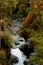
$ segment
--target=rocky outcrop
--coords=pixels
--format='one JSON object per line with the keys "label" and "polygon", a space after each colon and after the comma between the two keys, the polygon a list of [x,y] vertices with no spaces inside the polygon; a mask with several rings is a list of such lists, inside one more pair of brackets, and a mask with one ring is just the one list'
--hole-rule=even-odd
{"label": "rocky outcrop", "polygon": [[29,62],[27,58],[23,63],[25,64],[23,65],[29,65]]}
{"label": "rocky outcrop", "polygon": [[10,60],[9,58],[9,62],[11,62],[11,64],[14,63],[18,63],[19,60],[18,57],[11,55]]}
{"label": "rocky outcrop", "polygon": [[32,63],[31,63],[29,59],[27,59],[23,62],[24,64],[25,65],[37,65]]}
{"label": "rocky outcrop", "polygon": [[20,45],[25,43],[25,39],[19,35],[17,34],[15,35],[13,35],[14,42],[12,46],[12,47],[19,46],[17,45],[21,46]]}
{"label": "rocky outcrop", "polygon": [[27,43],[23,44],[18,48],[25,54],[25,55],[29,57],[29,56],[33,51],[34,53],[34,49],[32,45],[28,43],[26,44]]}

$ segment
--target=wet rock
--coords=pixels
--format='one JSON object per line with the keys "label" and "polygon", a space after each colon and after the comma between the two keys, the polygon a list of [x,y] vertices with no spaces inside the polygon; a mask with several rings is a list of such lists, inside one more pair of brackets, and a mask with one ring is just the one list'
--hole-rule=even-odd
{"label": "wet rock", "polygon": [[18,63],[19,60],[18,57],[12,55],[9,60],[9,62],[14,63]]}
{"label": "wet rock", "polygon": [[24,64],[25,65],[36,65],[31,63],[30,62],[30,61],[31,60],[27,59],[23,62]]}
{"label": "wet rock", "polygon": [[20,45],[20,43],[16,43],[15,41],[15,45]]}
{"label": "wet rock", "polygon": [[32,41],[30,37],[29,39],[28,37],[27,42],[32,43]]}
{"label": "wet rock", "polygon": [[30,56],[33,57],[37,54],[34,53],[31,53]]}
{"label": "wet rock", "polygon": [[25,64],[23,65],[29,65],[29,62],[27,58],[23,63]]}
{"label": "wet rock", "polygon": [[[20,45],[25,43],[25,39],[22,37],[20,37],[17,33],[14,37],[14,34],[13,37],[15,45]],[[14,43],[13,46],[14,48]]]}
{"label": "wet rock", "polygon": [[20,37],[18,41],[20,44],[20,45],[25,43],[25,39],[21,37]]}
{"label": "wet rock", "polygon": [[25,54],[25,55],[29,57],[29,56],[33,51],[34,53],[34,49],[32,45],[28,43],[26,44],[27,43],[23,44],[18,48]]}

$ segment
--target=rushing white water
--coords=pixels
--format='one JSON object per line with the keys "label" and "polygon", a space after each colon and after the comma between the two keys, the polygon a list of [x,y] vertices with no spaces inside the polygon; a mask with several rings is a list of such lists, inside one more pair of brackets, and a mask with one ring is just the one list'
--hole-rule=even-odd
{"label": "rushing white water", "polygon": [[[14,44],[12,45],[13,47],[11,50],[11,54],[17,56],[19,60],[19,62],[14,64],[15,65],[25,65],[23,63],[26,58],[27,57],[23,54],[24,53],[19,50],[20,45],[24,44],[25,43],[25,39],[21,37],[19,36],[21,35],[17,35],[20,33],[20,28],[22,24],[22,22],[19,22],[17,19],[13,21],[11,29],[13,32],[12,34],[16,34],[14,35],[13,36],[13,42]],[[20,43],[18,45],[14,45],[16,44],[15,43]]]}
{"label": "rushing white water", "polygon": [[17,56],[19,58],[19,62],[14,64],[15,65],[25,65],[23,63],[26,58],[27,57],[23,54],[24,53],[20,51],[19,48],[15,48],[17,49],[11,49],[11,54]]}

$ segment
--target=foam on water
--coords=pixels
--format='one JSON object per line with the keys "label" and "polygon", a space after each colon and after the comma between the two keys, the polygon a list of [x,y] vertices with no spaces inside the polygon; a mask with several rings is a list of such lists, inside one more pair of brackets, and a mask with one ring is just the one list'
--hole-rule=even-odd
{"label": "foam on water", "polygon": [[23,54],[24,53],[20,51],[19,48],[15,48],[17,49],[11,49],[11,54],[17,56],[19,58],[19,62],[14,64],[15,65],[25,65],[23,63],[26,58],[27,57]]}

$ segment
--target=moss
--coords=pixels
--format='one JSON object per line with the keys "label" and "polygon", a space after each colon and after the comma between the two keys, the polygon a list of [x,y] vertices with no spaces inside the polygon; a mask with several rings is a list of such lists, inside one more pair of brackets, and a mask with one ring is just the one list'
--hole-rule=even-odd
{"label": "moss", "polygon": [[6,56],[6,52],[4,50],[0,50],[0,65],[8,65],[8,61]]}
{"label": "moss", "polygon": [[[0,33],[1,37],[0,35],[1,41],[0,48],[1,46],[0,55],[1,57],[0,64],[5,65],[9,65],[6,63],[9,63],[8,59],[9,59],[11,54],[10,51],[11,45],[12,47],[11,42],[12,41],[11,38],[12,34],[10,32],[8,26],[9,26],[10,28],[11,24],[12,21],[10,17],[5,15],[0,15],[3,16],[3,17],[4,18],[0,19],[1,23],[1,32],[3,33]],[[2,11],[2,13],[3,13],[3,12]],[[4,56],[4,54],[5,54],[5,55]],[[4,57],[5,57],[5,58],[4,59]]]}
{"label": "moss", "polygon": [[[29,14],[24,22],[22,28],[21,28],[21,33],[25,39],[27,38],[28,39],[28,38],[31,38],[32,44],[34,46],[34,53],[36,54],[32,57],[30,56],[29,60],[30,60],[30,63],[34,63],[35,62],[36,64],[33,65],[39,64],[38,65],[43,65],[43,11],[41,10],[40,13],[38,15],[36,15],[39,11],[37,11],[35,12],[35,10],[33,11],[33,14],[31,14],[31,16]],[[36,17],[33,16],[35,15]],[[36,13],[34,14],[34,12]],[[28,18],[28,20],[27,19]],[[32,16],[32,17],[31,17]],[[27,37],[26,36],[27,36]],[[26,38],[25,38],[26,37]]]}

